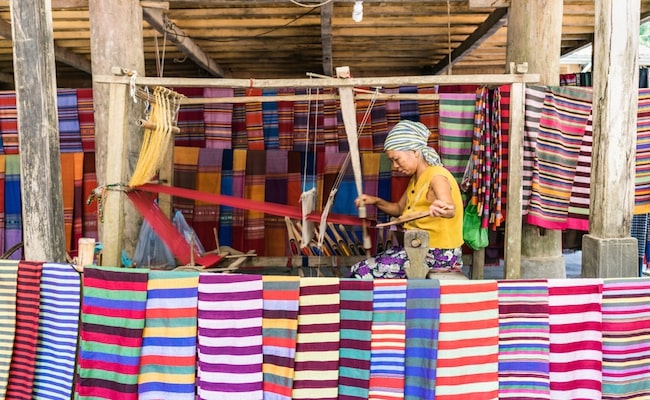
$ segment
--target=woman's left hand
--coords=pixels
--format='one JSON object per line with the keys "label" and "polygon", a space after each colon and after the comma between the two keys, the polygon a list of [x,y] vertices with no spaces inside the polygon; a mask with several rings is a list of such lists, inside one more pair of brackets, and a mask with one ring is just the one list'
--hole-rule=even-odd
{"label": "woman's left hand", "polygon": [[452,217],[454,214],[454,206],[446,203],[440,200],[434,200],[431,204],[429,208],[430,215],[434,217]]}

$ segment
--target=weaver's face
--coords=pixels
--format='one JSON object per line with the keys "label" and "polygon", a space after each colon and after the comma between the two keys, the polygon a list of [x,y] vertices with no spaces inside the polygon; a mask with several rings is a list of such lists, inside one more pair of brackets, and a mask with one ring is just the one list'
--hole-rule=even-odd
{"label": "weaver's face", "polygon": [[416,151],[412,150],[387,150],[386,154],[392,162],[392,168],[404,174],[409,175],[413,175],[416,171],[418,163],[418,155]]}

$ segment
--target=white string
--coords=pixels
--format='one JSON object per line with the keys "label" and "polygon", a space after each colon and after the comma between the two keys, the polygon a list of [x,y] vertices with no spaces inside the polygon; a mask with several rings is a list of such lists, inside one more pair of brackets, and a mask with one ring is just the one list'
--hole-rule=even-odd
{"label": "white string", "polygon": [[315,8],[323,6],[332,2],[334,0],[327,0],[317,4],[307,4],[301,3],[296,0],[288,0],[290,1],[294,4],[299,6],[302,7],[311,8]]}

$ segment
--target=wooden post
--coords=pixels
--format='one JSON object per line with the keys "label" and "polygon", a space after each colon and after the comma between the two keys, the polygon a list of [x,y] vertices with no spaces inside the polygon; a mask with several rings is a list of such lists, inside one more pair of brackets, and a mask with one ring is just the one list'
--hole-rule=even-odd
{"label": "wooden post", "polygon": [[48,0],[11,0],[11,9],[15,79],[19,136],[24,256],[28,260],[44,260],[52,262],[66,262],[62,188],[56,89],[56,82],[51,8]]}
{"label": "wooden post", "polygon": [[[139,2],[131,0],[89,0],[90,39],[93,77],[93,92],[97,180],[99,185],[123,183],[129,178],[133,168],[136,164],[142,139],[142,130],[136,124],[143,114],[143,101],[136,103],[128,95],[128,86],[123,85],[109,89],[109,85],[97,81],[95,77],[102,74],[113,74],[112,68],[117,66],[134,72],[139,76],[144,76],[143,25],[142,10]],[[107,201],[104,216],[110,219],[109,225],[99,224],[100,240],[103,244],[102,265],[121,266],[120,257],[122,248],[132,255],[136,244],[142,218],[120,193],[111,193]],[[115,121],[113,116],[109,121],[109,109],[119,108],[119,121]],[[117,131],[111,131],[108,126],[119,126]],[[113,102],[123,102],[122,106]],[[109,101],[109,96],[115,99]]]}
{"label": "wooden post", "polygon": [[95,246],[96,242],[94,238],[80,238],[78,241],[77,271],[83,271],[84,267],[94,264],[94,254]]}

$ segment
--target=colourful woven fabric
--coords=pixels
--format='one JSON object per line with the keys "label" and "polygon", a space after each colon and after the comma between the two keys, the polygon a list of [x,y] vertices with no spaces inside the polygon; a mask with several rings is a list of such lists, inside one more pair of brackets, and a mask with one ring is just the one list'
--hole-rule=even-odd
{"label": "colourful woven fabric", "polygon": [[294,379],[293,382],[292,399],[329,400],[334,400],[338,398],[340,325],[340,309],[339,278],[302,278],[300,282],[300,292]]}
{"label": "colourful woven fabric", "polygon": [[[198,169],[196,179],[197,190],[204,193],[221,194],[221,177],[224,149],[203,148],[199,150],[198,161]],[[216,204],[199,201],[194,201],[193,222],[192,226],[198,238],[206,250],[216,248],[215,237],[213,229],[217,227],[220,216],[220,206]]]}
{"label": "colourful woven fabric", "polygon": [[408,400],[435,399],[437,347],[440,310],[440,281],[432,279],[407,279],[406,308],[406,324],[405,377],[404,398]]}
{"label": "colourful woven fabric", "polygon": [[39,325],[40,285],[42,270],[42,263],[24,261],[20,261],[18,268],[16,303],[15,337],[6,391],[5,399],[20,400],[31,400],[33,394],[34,376],[36,368],[36,355]]}
{"label": "colourful woven fabric", "polygon": [[593,137],[592,117],[590,114],[582,140],[577,160],[575,174],[572,186],[567,213],[567,229],[571,229],[585,232],[589,231],[589,214],[591,173],[592,157],[592,145]]}
{"label": "colourful woven fabric", "polygon": [[[4,255],[5,249],[5,236],[6,224],[5,205],[5,201],[0,200],[0,250]],[[0,154],[0,199],[5,199],[5,193],[6,171],[6,157],[4,154]]]}
{"label": "colourful woven fabric", "polygon": [[390,279],[382,280],[374,280],[372,332],[369,399],[399,399],[404,398],[405,337],[406,322],[406,303],[407,281],[403,279]]}
{"label": "colourful woven fabric", "polygon": [[[246,103],[236,103],[233,105],[232,120],[232,131],[231,135],[232,139],[232,149],[248,149],[248,136],[246,120]],[[246,89],[240,88],[236,88],[234,92],[235,97],[245,96]]]}
{"label": "colourful woven fabric", "polygon": [[507,209],[508,184],[509,158],[509,135],[510,113],[510,85],[504,85],[499,87],[501,95],[500,105],[501,125],[501,137],[500,144],[501,156],[500,160],[501,190],[501,213],[504,223]]}
{"label": "colourful woven fabric", "polygon": [[[232,195],[235,197],[245,198],[247,193],[246,182],[246,172],[248,152],[242,149],[233,149],[232,180]],[[232,248],[245,250],[249,248],[245,241],[245,218],[247,211],[237,208],[232,208]]]}
{"label": "colourful woven fabric", "polygon": [[72,235],[70,248],[76,250],[79,239],[83,237],[83,208],[87,198],[83,198],[84,157],[85,159],[85,153],[80,152],[74,153],[73,162],[74,167],[73,180],[73,202],[72,225]]}
{"label": "colourful woven fabric", "polygon": [[[5,205],[5,251],[22,242],[22,210],[20,180],[20,157],[16,154],[6,155],[5,190],[5,195],[4,199]],[[20,248],[9,257],[19,261],[22,257],[22,251]]]}
{"label": "colourful woven fabric", "polygon": [[[288,189],[287,191],[288,154],[286,150],[270,150],[266,152],[265,196],[265,201],[269,203],[280,204],[287,204]],[[288,241],[279,239],[287,237],[287,230],[284,218],[268,214],[264,214],[264,226],[265,252],[266,256],[283,256],[289,254],[287,246]]]}
{"label": "colourful woven fabric", "polygon": [[95,152],[95,134],[94,113],[93,92],[92,88],[84,88],[82,89],[77,89],[77,102],[80,134],[82,147],[84,152]]}
{"label": "colourful woven fabric", "polygon": [[[197,184],[198,162],[199,148],[193,147],[180,147],[176,146],[174,150],[174,180],[175,186],[191,189],[195,189]],[[194,204],[194,200],[174,196],[173,201],[174,208],[181,211],[186,221],[191,225],[193,222]]]}
{"label": "colourful woven fabric", "polygon": [[[246,158],[245,185],[245,198],[265,202],[266,169],[266,151],[260,150],[249,150]],[[264,212],[248,210],[245,213],[244,234],[246,246],[241,249],[251,250],[255,250],[257,254],[265,254],[265,235]]]}
{"label": "colourful woven fabric", "polygon": [[[279,131],[278,102],[263,102],[262,107],[263,126],[265,149],[279,149]],[[262,94],[265,96],[278,96],[278,89],[264,89]]]}
{"label": "colourful woven fabric", "polygon": [[[419,115],[418,100],[400,100],[400,114],[402,120],[407,120],[419,122],[420,120]],[[399,88],[399,93],[404,94],[414,94],[418,93],[418,88],[415,86],[403,86]]]}
{"label": "colourful woven fabric", "polygon": [[79,329],[79,323],[81,292],[81,275],[68,264],[61,264],[45,263],[42,268],[42,273],[40,287],[40,304],[38,338],[38,343],[36,353],[36,369],[34,373],[33,399],[70,399],[73,391],[73,379],[75,372],[77,344]]}
{"label": "colourful woven fabric", "polygon": [[[203,114],[205,130],[205,147],[210,148],[215,148],[232,149],[232,143],[233,103],[209,103],[204,105],[204,114]],[[234,97],[234,90],[227,88],[205,88],[202,95],[206,98]]]}
{"label": "colourful woven fabric", "polygon": [[[220,245],[232,245],[232,229],[233,208],[226,206],[220,206],[218,230],[218,234]],[[232,169],[233,165],[233,150],[224,150],[221,168],[221,194],[226,195],[233,195],[233,173]]]}
{"label": "colourful woven fabric", "polygon": [[515,399],[528,400],[550,399],[549,366],[549,331],[548,286],[547,282],[542,280],[536,281],[517,280],[517,281],[498,281],[499,323],[499,399]]}
{"label": "colourful woven fabric", "polygon": [[83,237],[99,239],[98,226],[97,201],[87,202],[97,185],[97,177],[95,169],[95,152],[88,152],[84,154],[82,191],[83,207]]}
{"label": "colourful woven fabric", "polygon": [[[177,125],[179,129],[179,133],[174,136],[174,144],[178,146],[205,147],[206,143],[205,137],[206,133],[204,109],[205,104],[182,104],[179,109],[177,116]],[[202,98],[208,89],[189,87],[186,88],[180,87],[174,89],[177,93],[184,95],[187,99]]]}
{"label": "colourful woven fabric", "polygon": [[293,386],[294,366],[295,359],[300,287],[300,281],[299,277],[263,276],[263,315],[262,319],[263,367],[263,380],[264,400],[291,400],[291,394]]}
{"label": "colourful woven fabric", "polygon": [[549,287],[550,361],[549,371],[551,395],[551,399],[597,399],[601,397],[602,381],[602,317],[601,310],[603,280],[593,279],[570,280],[566,279],[552,279],[548,281]]}
{"label": "colourful woven fabric", "polygon": [[199,273],[192,271],[157,271],[151,270],[147,285],[147,297],[138,380],[138,400],[156,399],[193,400],[195,395],[197,314],[198,284]]}
{"label": "colourful woven fabric", "polygon": [[126,269],[114,267],[86,267],[84,270],[81,323],[80,348],[78,359],[78,377],[76,383],[76,398],[80,400],[113,399],[138,399],[138,377],[146,306],[148,269]]}
{"label": "colourful woven fabric", "polygon": [[9,369],[11,361],[16,325],[16,296],[18,272],[18,261],[8,260],[0,260],[0,311],[0,345],[0,398],[5,398],[6,389],[9,376]]}
{"label": "colourful woven fabric", "polygon": [[198,378],[197,391],[198,399],[226,399],[257,400],[263,396],[262,347],[263,286],[261,276],[251,275],[202,273],[199,277],[198,302]]}
{"label": "colourful woven fabric", "polygon": [[[278,101],[278,118],[279,140],[279,148],[285,150],[293,150],[293,139],[294,117],[294,101]],[[278,90],[278,96],[289,95],[294,95],[294,88],[283,88]]]}
{"label": "colourful woven fabric", "polygon": [[639,214],[650,213],[650,89],[645,88],[639,90],[637,114],[637,129],[636,152],[635,177],[635,204],[634,213]]}
{"label": "colourful woven fabric", "polygon": [[524,155],[523,168],[521,173],[521,177],[523,185],[522,210],[523,215],[528,214],[528,207],[530,203],[530,197],[533,186],[533,170],[535,167],[535,162],[537,142],[537,138],[539,135],[539,120],[542,114],[542,108],[544,104],[544,98],[546,95],[546,88],[542,86],[529,86],[526,87],[526,98],[524,102],[525,108],[524,131]]}
{"label": "colourful woven fabric", "polygon": [[498,394],[498,298],[496,281],[464,281],[442,280],[440,290],[440,318],[438,348],[438,361],[436,375],[436,399],[441,400],[465,398],[470,399],[496,399]]}
{"label": "colourful woven fabric", "polygon": [[650,321],[647,317],[650,312],[650,282],[646,279],[609,279],[604,281],[602,304],[602,381],[602,399],[635,399],[650,398],[650,381],[647,377],[650,373],[650,359],[647,354],[650,349],[647,338],[650,334]]}
{"label": "colourful woven fabric", "polygon": [[468,161],[470,156],[474,122],[475,102],[476,94],[457,94],[441,93],[439,102],[440,106],[439,139],[439,147],[443,165],[451,172],[460,184]]}
{"label": "colourful woven fabric", "polygon": [[[439,101],[433,100],[421,100],[417,103],[418,105],[419,121],[423,123],[430,130],[431,134],[428,141],[429,146],[437,150],[439,149],[438,141],[439,135],[438,129],[439,123]],[[418,87],[418,94],[433,94],[437,93],[437,88],[434,86],[422,86]]]}
{"label": "colourful woven fabric", "polygon": [[568,207],[576,169],[577,162],[585,131],[591,111],[592,92],[590,88],[568,87],[554,87],[547,90],[540,118],[539,131],[535,152],[537,161],[533,169],[532,190],[527,219],[527,223],[550,229],[566,229]]}
{"label": "colourful woven fabric", "polygon": [[[248,150],[265,150],[265,143],[264,126],[262,104],[261,102],[249,102],[245,103],[246,111],[246,128],[248,140]],[[262,96],[262,89],[254,88],[246,88],[246,96]]]}
{"label": "colourful woven fabric", "polygon": [[77,93],[76,89],[57,89],[57,106],[59,126],[59,140],[61,153],[76,152],[82,152],[83,150],[78,114]]}
{"label": "colourful woven fabric", "polygon": [[61,153],[61,179],[63,198],[62,196],[63,209],[66,250],[69,254],[72,244],[73,219],[74,207],[75,181],[74,177],[75,173],[75,166],[74,153]]}
{"label": "colourful woven fabric", "polygon": [[369,391],[372,319],[373,311],[373,281],[369,280],[347,279],[340,279],[340,338],[338,399],[343,400],[357,400],[368,399]]}
{"label": "colourful woven fabric", "polygon": [[0,133],[2,136],[2,149],[4,154],[18,154],[18,141],[19,143],[18,134],[16,100],[15,91],[2,91],[0,94]]}
{"label": "colourful woven fabric", "polygon": [[373,152],[383,153],[383,144],[389,130],[388,126],[386,104],[386,100],[376,100],[370,111],[371,113],[371,130],[373,146]]}

